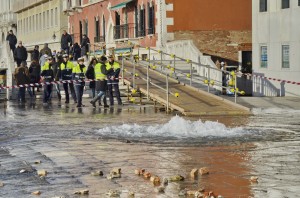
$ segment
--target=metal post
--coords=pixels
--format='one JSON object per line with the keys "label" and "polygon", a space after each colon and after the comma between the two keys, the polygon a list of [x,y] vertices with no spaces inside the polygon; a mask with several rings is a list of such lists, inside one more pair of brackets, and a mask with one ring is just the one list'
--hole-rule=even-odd
{"label": "metal post", "polygon": [[163,65],[162,64],[163,54],[161,50],[160,54],[161,52],[161,59],[160,63],[161,67],[161,73],[162,71]]}
{"label": "metal post", "polygon": [[122,54],[122,85],[124,85],[124,57]]}
{"label": "metal post", "polygon": [[133,74],[132,73],[133,81],[133,85],[132,85],[134,89],[135,87],[135,77],[136,65],[139,63],[134,63]]}
{"label": "metal post", "polygon": [[190,65],[190,86],[192,86],[192,62]]}
{"label": "metal post", "polygon": [[210,66],[208,66],[208,94],[210,91]]}
{"label": "metal post", "polygon": [[166,90],[167,98],[166,111],[168,115],[169,112],[169,87],[168,78],[168,74],[166,74]]}
{"label": "metal post", "polygon": [[237,103],[237,77],[236,72],[234,76],[235,84],[234,88],[235,90],[235,103]]}
{"label": "metal post", "polygon": [[174,75],[176,78],[176,68],[175,70],[176,66],[176,62],[175,64],[176,60],[176,56],[174,54],[174,61],[173,65],[174,69]]}
{"label": "metal post", "polygon": [[151,50],[149,46],[149,53],[148,51],[149,55],[148,53],[149,60],[149,64],[147,68],[147,99],[149,102],[149,69],[151,62]]}

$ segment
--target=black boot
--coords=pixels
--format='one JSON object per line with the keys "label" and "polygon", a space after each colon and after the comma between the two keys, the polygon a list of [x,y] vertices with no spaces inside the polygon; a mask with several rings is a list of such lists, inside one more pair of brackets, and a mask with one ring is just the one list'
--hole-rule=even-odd
{"label": "black boot", "polygon": [[94,97],[92,101],[89,102],[94,106],[92,107],[96,107],[96,104],[97,100],[101,97],[97,96],[95,97]]}
{"label": "black boot", "polygon": [[110,106],[107,105],[107,101],[105,96],[103,99],[104,107],[104,108],[108,108]]}

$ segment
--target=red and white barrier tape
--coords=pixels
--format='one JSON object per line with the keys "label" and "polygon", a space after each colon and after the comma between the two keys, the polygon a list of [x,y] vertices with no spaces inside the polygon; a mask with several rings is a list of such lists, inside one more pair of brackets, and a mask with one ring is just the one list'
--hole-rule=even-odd
{"label": "red and white barrier tape", "polygon": [[[3,89],[11,89],[23,87],[33,87],[41,85],[49,85],[54,84],[52,85],[60,84],[69,83],[73,83],[90,82],[94,82],[98,80],[95,79],[89,79],[85,80],[65,80],[49,82],[35,83],[26,84],[22,85],[6,86],[0,86],[0,90]],[[118,80],[122,79],[122,77],[118,77],[120,78],[116,78],[113,80]],[[128,80],[133,79],[131,78],[123,78]],[[138,78],[137,76],[136,78]]]}
{"label": "red and white barrier tape", "polygon": [[251,77],[258,77],[258,78],[270,80],[280,82],[284,82],[290,84],[300,85],[300,82],[291,81],[287,80],[285,80],[274,78],[264,76],[253,74],[242,74],[240,75],[245,75]]}

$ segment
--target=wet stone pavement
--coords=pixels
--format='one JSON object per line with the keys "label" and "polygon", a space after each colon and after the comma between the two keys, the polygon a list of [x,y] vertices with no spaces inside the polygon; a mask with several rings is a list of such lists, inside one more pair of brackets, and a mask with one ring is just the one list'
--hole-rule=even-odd
{"label": "wet stone pavement", "polygon": [[[221,195],[225,197],[280,197],[299,197],[300,191],[300,124],[299,119],[300,111],[273,109],[260,110],[250,117],[214,117],[184,118],[155,111],[152,106],[125,105],[107,109],[87,107],[78,110],[74,105],[66,105],[55,102],[49,107],[44,107],[41,103],[21,105],[13,102],[9,102],[0,106],[1,129],[0,134],[0,183],[4,183],[0,190],[0,197],[9,198],[38,197],[30,193],[37,191],[41,192],[40,197],[110,197],[106,194],[110,189],[120,191],[119,197],[128,197],[129,192],[134,192],[136,197],[177,197],[180,192],[185,189],[194,190],[205,189],[205,194],[212,190],[215,195]],[[144,168],[152,174],[164,178],[169,178],[175,175],[181,175],[185,177],[185,181],[171,182],[165,187],[165,193],[156,193],[157,187],[152,184],[149,179],[135,175],[135,169]],[[206,167],[210,170],[208,175],[199,175],[195,178],[190,177],[190,173],[193,168],[198,168]],[[122,172],[121,177],[110,180],[106,178],[112,169],[120,166]],[[89,189],[89,195],[75,195],[74,192]],[[47,175],[41,177],[36,173],[40,170],[47,170]],[[103,171],[104,176],[93,176],[90,172]],[[258,182],[252,182],[248,180],[253,176],[258,177]]]}

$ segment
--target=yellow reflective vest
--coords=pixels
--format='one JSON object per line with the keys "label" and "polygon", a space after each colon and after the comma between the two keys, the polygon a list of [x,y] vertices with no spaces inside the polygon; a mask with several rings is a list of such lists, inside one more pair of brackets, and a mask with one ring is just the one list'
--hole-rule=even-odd
{"label": "yellow reflective vest", "polygon": [[114,62],[112,66],[108,61],[106,64],[106,68],[108,71],[111,67],[112,68],[115,70],[120,68],[120,64],[118,62]]}
{"label": "yellow reflective vest", "polygon": [[74,80],[83,80],[85,79],[85,75],[87,70],[86,66],[85,66],[81,69],[80,65],[76,65],[73,69],[72,71],[74,78]]}
{"label": "yellow reflective vest", "polygon": [[64,80],[71,80],[72,78],[72,71],[74,67],[74,65],[71,61],[67,61],[66,65],[65,63],[61,63],[60,67],[61,73],[61,78]]}
{"label": "yellow reflective vest", "polygon": [[103,74],[101,70],[102,63],[101,65],[101,63],[97,63],[94,68],[95,74],[96,81],[97,80],[105,80],[107,76],[108,75]]}

